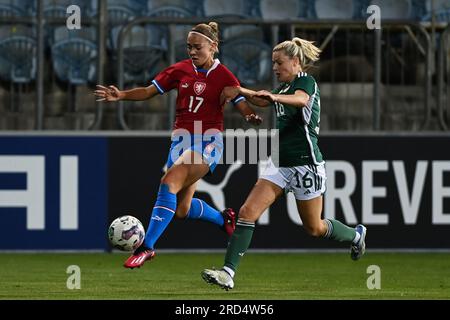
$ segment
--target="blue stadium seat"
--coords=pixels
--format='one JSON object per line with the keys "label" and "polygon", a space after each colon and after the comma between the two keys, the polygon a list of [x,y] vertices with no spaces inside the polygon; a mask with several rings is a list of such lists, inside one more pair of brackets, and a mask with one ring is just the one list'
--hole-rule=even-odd
{"label": "blue stadium seat", "polygon": [[0,2],[0,17],[7,17],[22,16],[26,15],[26,11],[20,7],[12,4],[4,3],[4,1],[2,2]]}
{"label": "blue stadium seat", "polygon": [[280,3],[279,1],[275,0],[260,0],[260,7],[261,17],[266,20],[284,20],[295,19],[299,17],[303,14],[305,14],[304,10],[300,10],[302,9],[301,3],[297,0],[286,0]]}
{"label": "blue stadium seat", "polygon": [[158,65],[161,60],[165,50],[161,45],[156,45],[153,39],[153,29],[148,27],[140,26],[134,26],[125,38],[124,43],[124,83],[143,83],[153,78],[158,71]]}
{"label": "blue stadium seat", "polygon": [[54,69],[59,79],[74,85],[86,84],[89,82],[94,82],[96,78],[96,69],[95,67],[97,55],[97,48],[96,44],[88,40],[75,38],[60,41],[55,43],[52,47],[52,58]]}
{"label": "blue stadium seat", "polygon": [[379,5],[381,12],[381,19],[398,19],[402,20],[407,19],[414,19],[414,14],[412,2],[411,0],[371,0],[370,5]]}
{"label": "blue stadium seat", "polygon": [[[434,10],[436,10],[437,11],[450,9],[450,0],[434,0]],[[426,11],[429,12],[431,12],[432,3],[432,0],[422,0],[423,3],[424,1]]]}
{"label": "blue stadium seat", "polygon": [[[444,10],[436,11],[435,14],[435,21],[439,23],[446,23],[450,21],[450,9],[442,9]],[[432,13],[430,12],[423,16],[421,20],[430,22],[432,19]]]}
{"label": "blue stadium seat", "polygon": [[202,10],[203,0],[147,0],[147,11],[149,12],[161,7],[174,7],[181,8],[190,12],[194,15],[202,15]]}
{"label": "blue stadium seat", "polygon": [[229,41],[222,46],[221,55],[221,60],[237,77],[244,85],[253,85],[264,82],[270,79],[272,64],[272,48],[263,42],[252,39],[246,39],[242,38]]}
{"label": "blue stadium seat", "polygon": [[243,17],[248,16],[245,4],[243,0],[228,0],[224,1],[208,0],[204,0],[203,5],[203,9],[205,17],[229,16],[234,16],[234,15]]}
{"label": "blue stadium seat", "polygon": [[164,17],[183,18],[188,17],[192,17],[193,13],[185,8],[181,7],[173,6],[162,6],[151,10],[150,9],[147,15],[153,17],[160,17],[158,16]]}
{"label": "blue stadium seat", "polygon": [[108,1],[108,8],[107,6],[109,29],[109,35],[107,43],[107,48],[117,48],[118,36],[120,32],[124,25],[125,25],[134,19],[135,15],[134,11],[130,8],[122,5],[118,5],[112,4]]}
{"label": "blue stadium seat", "polygon": [[67,16],[67,7],[60,5],[49,5],[43,7],[44,16],[50,18],[66,18]]}
{"label": "blue stadium seat", "polygon": [[36,44],[35,35],[32,28],[22,25],[0,26],[0,79],[4,81],[8,81],[10,85],[10,111],[14,112],[19,111],[20,106],[21,94],[22,88],[35,80],[37,68],[36,53]]}
{"label": "blue stadium seat", "polygon": [[[170,37],[174,43],[175,49],[175,56],[177,61],[181,60],[186,58],[186,51],[185,47],[186,40],[186,36],[191,27],[186,25],[176,25],[174,34],[171,34]],[[185,18],[192,17],[193,13],[184,8],[180,7],[172,6],[161,6],[148,12],[148,17],[162,17],[181,18]],[[167,42],[169,38],[169,29],[164,26],[154,26],[159,30],[162,37],[161,42],[163,47],[167,49],[168,45]]]}
{"label": "blue stadium seat", "polygon": [[[450,21],[450,1],[448,0],[436,0],[435,3],[434,10],[436,21],[439,22],[445,23]],[[426,0],[424,6],[424,13],[421,17],[422,22],[423,21],[431,21],[432,16],[431,7],[431,0]]]}
{"label": "blue stadium seat", "polygon": [[[240,0],[224,1],[220,2],[211,0],[204,0],[203,7],[204,13],[210,20],[230,18],[236,20],[244,20],[250,17],[251,15],[259,17],[259,13],[257,0]],[[253,38],[261,41],[263,37],[263,31],[260,26],[248,25],[241,25],[238,24],[234,25],[220,25],[221,36],[219,37],[225,41],[237,38]],[[249,7],[251,3],[255,6],[253,8]]]}
{"label": "blue stadium seat", "polygon": [[127,7],[131,8],[135,13],[136,16],[145,16],[146,12],[147,12],[148,0],[127,0]]}
{"label": "blue stadium seat", "polygon": [[360,15],[361,11],[359,6],[356,0],[342,0],[338,1],[330,0],[315,0],[314,5],[314,14],[317,19],[341,19],[346,20],[361,16]]}
{"label": "blue stadium seat", "polygon": [[95,27],[85,27],[78,30],[70,30],[65,27],[67,26],[62,26],[55,28],[54,35],[55,42],[72,38],[80,38],[92,41],[92,42],[96,42],[97,38],[97,31]]}
{"label": "blue stadium seat", "polygon": [[[79,6],[82,16],[86,16],[91,17],[97,15],[97,0],[44,0],[44,12],[47,12],[47,16],[57,17],[61,16],[65,17],[67,8],[71,5],[75,5]],[[50,12],[53,11],[49,8],[52,8],[58,12],[52,13]],[[62,8],[64,11],[64,16],[61,12]],[[56,10],[57,7],[60,10]]]}
{"label": "blue stadium seat", "polygon": [[58,78],[63,81],[73,85],[87,84],[89,82],[95,82],[96,78],[97,46],[95,39],[95,29],[91,28],[83,28],[80,30],[68,30],[64,27],[60,27],[55,30],[55,41],[51,48],[53,67]]}
{"label": "blue stadium seat", "polygon": [[108,16],[108,20],[109,24],[114,26],[118,25],[125,24],[134,19],[135,15],[134,11],[127,7],[123,6],[113,5],[115,6],[108,6],[107,8]]}
{"label": "blue stadium seat", "polygon": [[35,80],[36,74],[36,43],[35,39],[28,36],[20,35],[15,35],[8,37],[0,39],[0,77],[4,80],[22,84],[30,83],[31,81]]}

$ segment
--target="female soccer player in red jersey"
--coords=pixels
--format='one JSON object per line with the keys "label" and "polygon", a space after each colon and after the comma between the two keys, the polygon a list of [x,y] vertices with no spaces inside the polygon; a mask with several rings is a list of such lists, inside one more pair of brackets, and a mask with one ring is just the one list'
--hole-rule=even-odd
{"label": "female soccer player in red jersey", "polygon": [[[176,117],[167,164],[168,169],[161,179],[161,183],[144,242],[125,262],[124,267],[129,268],[140,267],[147,260],[151,259],[155,256],[154,245],[175,215],[179,218],[200,219],[217,224],[230,236],[234,230],[236,217],[232,209],[227,209],[222,212],[217,211],[201,200],[193,197],[198,181],[214,169],[221,157],[223,149],[222,133],[223,129],[223,104],[219,101],[223,88],[240,85],[236,77],[213,56],[218,50],[218,23],[211,22],[208,24],[200,24],[191,29],[187,37],[187,50],[190,58],[177,63],[160,72],[148,87],[143,87],[122,91],[113,86],[106,87],[98,85],[94,93],[99,101],[138,100],[146,100],[174,89],[178,90],[176,105]],[[237,96],[232,102],[249,123],[260,124],[261,120],[248,105],[243,96]]]}

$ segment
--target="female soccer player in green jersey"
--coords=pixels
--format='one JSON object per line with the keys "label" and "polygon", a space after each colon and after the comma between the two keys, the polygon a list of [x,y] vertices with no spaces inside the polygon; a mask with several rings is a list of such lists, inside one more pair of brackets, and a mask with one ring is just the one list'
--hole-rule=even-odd
{"label": "female soccer player in green jersey", "polygon": [[321,219],[326,176],[322,155],[318,146],[318,139],[320,120],[320,91],[315,79],[305,72],[319,59],[320,50],[309,41],[294,37],[291,41],[285,41],[274,47],[272,56],[274,73],[281,84],[271,92],[262,90],[257,92],[241,87],[226,87],[221,95],[224,100],[229,101],[240,94],[246,97],[249,102],[261,107],[273,106],[276,110],[277,120],[277,129],[279,129],[279,165],[271,161],[256,183],[239,212],[239,218],[234,232],[228,245],[224,266],[221,270],[204,269],[202,276],[206,282],[218,285],[227,290],[234,287],[233,279],[241,258],[249,247],[255,226],[255,222],[268,207],[287,190],[295,195],[298,211],[306,231],[312,236],[351,243],[351,258],[356,261],[364,254],[365,244],[366,228],[361,224],[351,228],[336,220],[330,219]]}

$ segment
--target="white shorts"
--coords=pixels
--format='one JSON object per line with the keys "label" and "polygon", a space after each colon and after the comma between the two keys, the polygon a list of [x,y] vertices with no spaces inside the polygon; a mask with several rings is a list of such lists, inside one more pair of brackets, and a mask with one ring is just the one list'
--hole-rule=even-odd
{"label": "white shorts", "polygon": [[266,168],[261,173],[260,178],[267,180],[275,184],[287,192],[292,192],[297,200],[309,200],[320,196],[326,191],[326,172],[323,164],[319,165],[307,165],[291,167],[283,167],[277,168],[271,160],[269,160]]}

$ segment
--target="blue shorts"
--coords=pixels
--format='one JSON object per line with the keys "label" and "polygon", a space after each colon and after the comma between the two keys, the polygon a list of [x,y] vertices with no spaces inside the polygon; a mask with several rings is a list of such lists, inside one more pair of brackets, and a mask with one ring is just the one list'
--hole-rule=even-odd
{"label": "blue shorts", "polygon": [[178,159],[185,151],[190,150],[194,151],[202,155],[203,163],[208,164],[210,172],[212,173],[222,157],[223,149],[223,137],[221,132],[213,134],[205,134],[201,135],[199,134],[181,135],[174,132],[171,138],[172,141],[166,165],[169,170]]}

